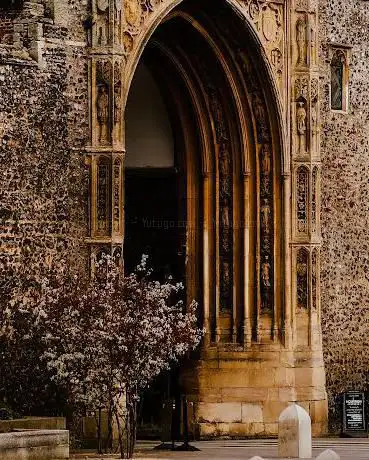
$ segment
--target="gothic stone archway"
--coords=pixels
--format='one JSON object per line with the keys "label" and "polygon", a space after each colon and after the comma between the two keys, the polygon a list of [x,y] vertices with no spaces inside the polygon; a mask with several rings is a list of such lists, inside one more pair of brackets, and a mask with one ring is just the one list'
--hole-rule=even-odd
{"label": "gothic stone archway", "polygon": [[[199,356],[183,374],[183,385],[194,404],[194,422],[198,436],[276,434],[278,414],[291,401],[298,401],[310,411],[315,434],[324,432],[327,415],[324,371],[320,327],[319,264],[320,227],[319,216],[319,107],[316,44],[317,11],[314,2],[298,3],[291,17],[285,3],[254,0],[182,1],[94,0],[91,57],[91,143],[89,147],[91,170],[91,255],[105,248],[121,256],[124,237],[123,175],[125,148],[124,108],[133,74],[144,49],[149,50],[154,71],[159,69],[176,106],[182,138],[188,201],[187,254],[186,279],[191,296],[201,296],[202,315],[207,334]],[[287,83],[292,76],[294,86],[292,91]],[[293,36],[292,48],[285,39]],[[186,119],[195,120],[191,128]]]}

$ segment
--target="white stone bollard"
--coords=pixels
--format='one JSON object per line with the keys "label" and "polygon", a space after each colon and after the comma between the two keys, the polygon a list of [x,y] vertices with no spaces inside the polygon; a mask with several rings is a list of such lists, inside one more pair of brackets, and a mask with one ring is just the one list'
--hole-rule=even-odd
{"label": "white stone bollard", "polygon": [[255,456],[250,459],[251,460],[265,460],[263,458],[258,456]]}
{"label": "white stone bollard", "polygon": [[301,407],[296,404],[292,404],[282,412],[279,418],[279,423],[278,450],[280,458],[287,458],[312,459],[312,444],[311,421],[309,414]]}
{"label": "white stone bollard", "polygon": [[330,449],[327,449],[318,456],[316,460],[340,460],[340,456],[337,453]]}

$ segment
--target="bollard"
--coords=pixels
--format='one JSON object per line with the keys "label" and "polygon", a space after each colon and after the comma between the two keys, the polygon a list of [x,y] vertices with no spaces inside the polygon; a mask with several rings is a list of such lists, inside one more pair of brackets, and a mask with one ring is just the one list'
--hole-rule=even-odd
{"label": "bollard", "polygon": [[265,460],[263,458],[258,456],[255,456],[250,459],[251,460]]}
{"label": "bollard", "polygon": [[340,460],[340,456],[337,453],[330,449],[327,449],[318,456],[316,460]]}
{"label": "bollard", "polygon": [[296,404],[292,404],[282,412],[279,418],[279,422],[278,449],[280,458],[287,458],[312,459],[312,445],[311,422],[309,414],[301,407]]}

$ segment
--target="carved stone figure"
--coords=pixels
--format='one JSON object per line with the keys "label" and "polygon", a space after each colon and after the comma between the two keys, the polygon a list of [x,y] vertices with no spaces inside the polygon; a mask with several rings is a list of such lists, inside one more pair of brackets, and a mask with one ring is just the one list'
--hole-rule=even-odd
{"label": "carved stone figure", "polygon": [[258,135],[258,140],[262,142],[264,141],[268,141],[269,137],[268,125],[267,120],[266,110],[263,102],[258,94],[254,94],[253,107],[257,125]]}
{"label": "carved stone figure", "polygon": [[136,27],[139,25],[141,17],[141,6],[138,0],[125,0],[124,3],[124,14],[126,23],[131,27]]}
{"label": "carved stone figure", "polygon": [[269,234],[270,230],[271,214],[271,209],[267,199],[264,199],[264,203],[261,208],[261,220],[262,230],[267,234]]}
{"label": "carved stone figure", "polygon": [[220,285],[221,283],[221,296],[223,304],[222,307],[225,308],[229,308],[228,302],[230,302],[231,280],[231,266],[229,262],[227,261],[222,261],[221,266],[221,280]]}
{"label": "carved stone figure", "polygon": [[306,24],[305,19],[301,18],[299,18],[296,25],[296,36],[298,55],[298,59],[297,63],[300,65],[305,65],[306,63]]}
{"label": "carved stone figure", "polygon": [[221,176],[226,177],[230,175],[231,171],[231,162],[230,155],[227,149],[226,148],[222,148],[220,149],[219,158],[219,171]]}
{"label": "carved stone figure", "polygon": [[262,164],[262,171],[263,175],[267,175],[269,176],[271,172],[271,159],[270,155],[269,146],[268,144],[265,144],[262,149],[262,161],[261,166]]}
{"label": "carved stone figure", "polygon": [[230,227],[229,211],[229,207],[227,206],[222,206],[220,212],[221,227],[225,230],[228,230]]}
{"label": "carved stone figure", "polygon": [[99,142],[103,144],[108,142],[108,133],[109,111],[109,97],[106,85],[98,85],[97,104],[97,120],[99,124]]}
{"label": "carved stone figure", "polygon": [[114,11],[114,41],[116,44],[120,44],[121,40],[122,22],[121,18],[122,12],[122,0],[115,0]]}
{"label": "carved stone figure", "polygon": [[298,104],[298,108],[296,113],[297,119],[297,130],[299,138],[299,150],[300,154],[306,153],[305,152],[306,129],[306,121],[307,115],[306,110],[304,106],[304,102],[299,102]]}
{"label": "carved stone figure", "polygon": [[270,265],[268,256],[267,255],[265,262],[262,264],[261,273],[262,284],[264,288],[270,288],[271,286],[270,271],[271,273],[271,265]]}
{"label": "carved stone figure", "polygon": [[109,34],[109,24],[108,26],[109,20],[108,14],[109,0],[97,0],[97,7],[96,28],[96,32],[97,44],[100,46],[104,46],[108,44]]}

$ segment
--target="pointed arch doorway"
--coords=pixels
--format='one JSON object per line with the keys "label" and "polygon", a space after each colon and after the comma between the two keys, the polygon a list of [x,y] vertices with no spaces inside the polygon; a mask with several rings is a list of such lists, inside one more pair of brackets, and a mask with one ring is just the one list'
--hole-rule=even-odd
{"label": "pointed arch doorway", "polygon": [[[220,11],[215,14],[209,2],[203,2],[200,9],[194,2],[186,2],[174,10],[157,29],[146,46],[133,80],[126,110],[126,191],[126,233],[125,250],[129,255],[129,239],[131,235],[129,209],[134,200],[128,195],[135,181],[131,176],[140,173],[146,176],[139,188],[145,197],[139,201],[154,204],[156,199],[163,203],[155,221],[152,216],[141,216],[141,221],[168,231],[168,227],[175,227],[177,235],[176,251],[184,257],[184,275],[189,300],[195,298],[200,303],[209,343],[240,344],[249,343],[265,332],[269,339],[279,335],[281,293],[275,291],[275,278],[281,267],[281,242],[276,233],[276,224],[281,222],[281,193],[277,178],[280,167],[280,155],[277,130],[268,112],[274,110],[271,87],[261,85],[252,48],[247,52],[238,50],[238,56],[230,49],[225,29],[240,26],[230,8],[219,2]],[[135,111],[134,106],[150,84],[149,80],[161,97],[161,109],[152,107],[148,94],[146,111]],[[150,180],[156,173],[159,184],[168,181],[167,195],[177,195],[176,209],[166,214],[170,206],[160,194],[159,187],[155,185],[150,194]],[[150,129],[142,125],[150,112],[157,131],[149,133]],[[170,133],[157,124],[161,116],[160,110],[165,111]],[[254,310],[266,313],[256,324],[249,314]],[[140,92],[137,85],[145,72],[147,80]],[[160,264],[165,264],[165,242],[162,248],[163,259]],[[169,186],[169,174],[176,178]],[[264,217],[259,223],[258,212]],[[169,143],[173,151],[167,152]],[[250,311],[245,311],[245,303]]]}
{"label": "pointed arch doorway", "polygon": [[[200,306],[200,320],[207,330],[203,345],[196,358],[181,370],[179,392],[186,393],[193,404],[192,432],[201,437],[224,435],[255,436],[255,423],[263,435],[276,435],[278,414],[290,401],[305,401],[323,422],[317,421],[317,431],[323,426],[326,409],[326,391],[312,381],[307,393],[296,388],[296,360],[302,359],[301,368],[310,367],[324,380],[324,369],[322,363],[312,364],[309,311],[301,311],[296,320],[292,311],[291,280],[291,250],[289,245],[291,206],[289,180],[283,180],[285,153],[282,117],[275,83],[263,56],[260,43],[247,23],[223,0],[188,1],[182,2],[164,17],[147,42],[136,68],[125,113],[126,179],[125,193],[126,211],[125,259],[130,269],[146,246],[155,255],[159,276],[164,277],[168,271],[184,279],[188,301],[196,299]],[[132,136],[131,126],[139,126],[149,112],[156,122],[164,115],[166,122],[149,135],[145,127]],[[149,83],[138,89],[142,68],[153,85],[140,111],[133,111],[135,93],[142,99]],[[155,87],[161,103],[153,112],[149,102]],[[137,237],[132,222],[138,220],[143,223]],[[304,335],[292,337],[294,332],[304,329]],[[155,221],[161,222],[155,230],[149,226]],[[321,349],[318,345],[316,356],[321,360]],[[295,350],[294,339],[301,348]]]}

